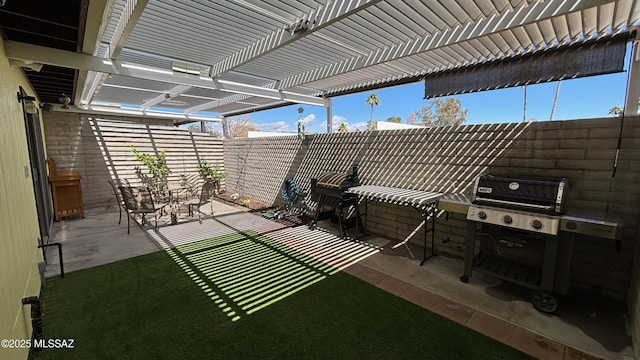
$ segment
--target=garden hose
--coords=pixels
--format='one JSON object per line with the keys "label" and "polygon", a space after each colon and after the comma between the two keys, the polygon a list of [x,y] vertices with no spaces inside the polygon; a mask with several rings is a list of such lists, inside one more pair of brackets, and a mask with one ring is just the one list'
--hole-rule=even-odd
{"label": "garden hose", "polygon": [[287,203],[293,204],[297,203],[299,197],[300,191],[298,185],[293,178],[284,181],[282,189],[282,196],[283,200]]}

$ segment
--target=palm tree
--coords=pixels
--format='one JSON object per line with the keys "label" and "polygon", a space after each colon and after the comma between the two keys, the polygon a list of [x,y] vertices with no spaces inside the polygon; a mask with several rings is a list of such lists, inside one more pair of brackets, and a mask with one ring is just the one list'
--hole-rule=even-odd
{"label": "palm tree", "polygon": [[375,93],[371,93],[367,99],[366,100],[366,104],[371,107],[371,110],[370,119],[367,125],[368,125],[368,130],[373,130],[373,108],[374,106],[378,106],[380,105],[380,101],[378,97]]}
{"label": "palm tree", "polygon": [[623,108],[619,106],[613,106],[609,111],[609,115],[615,116],[619,116],[623,114]]}

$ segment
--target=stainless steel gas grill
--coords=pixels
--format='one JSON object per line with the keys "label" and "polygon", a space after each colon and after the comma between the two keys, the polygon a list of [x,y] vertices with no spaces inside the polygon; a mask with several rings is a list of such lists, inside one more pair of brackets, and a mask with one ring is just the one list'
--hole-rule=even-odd
{"label": "stainless steel gas grill", "polygon": [[[555,283],[557,269],[565,277],[569,277],[570,250],[567,246],[559,247],[560,216],[563,212],[567,183],[567,179],[537,179],[480,175],[476,180],[473,192],[473,200],[467,211],[468,229],[464,273],[461,277],[461,282],[468,282],[473,270],[485,272],[504,280],[512,282],[537,290],[533,298],[533,303],[536,308],[544,312],[554,312],[558,307],[552,292],[568,293],[568,278],[560,281],[565,288],[558,287]],[[480,242],[479,253],[475,253],[475,242],[478,238]]]}
{"label": "stainless steel gas grill", "polygon": [[331,206],[333,215],[338,209],[338,216],[337,214],[341,237],[348,237],[347,228],[348,213],[345,215],[345,210],[352,209],[355,216],[356,234],[363,229],[358,204],[358,195],[347,192],[351,188],[360,185],[358,177],[358,166],[354,164],[352,168],[351,174],[346,173],[328,172],[322,174],[317,178],[311,179],[311,199],[317,202],[316,210],[313,220],[308,224],[311,229],[316,227],[320,214],[325,206]]}
{"label": "stainless steel gas grill", "polygon": [[476,178],[473,195],[473,203],[483,204],[506,208],[510,208],[540,213],[546,213],[554,215],[558,215],[562,213],[564,209],[564,196],[567,183],[567,179],[527,179],[521,178],[501,177],[490,175],[481,175]]}

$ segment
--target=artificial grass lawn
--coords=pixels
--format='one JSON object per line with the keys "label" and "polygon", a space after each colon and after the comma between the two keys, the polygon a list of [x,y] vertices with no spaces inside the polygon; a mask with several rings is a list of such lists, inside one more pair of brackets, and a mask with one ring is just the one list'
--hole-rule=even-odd
{"label": "artificial grass lawn", "polygon": [[160,252],[86,270],[69,273],[64,279],[49,279],[40,297],[45,304],[44,335],[46,339],[75,339],[74,349],[47,349],[30,355],[30,359],[300,359],[356,359],[369,358],[392,359],[531,359],[527,355],[344,273],[340,272],[299,291],[256,312],[234,321],[206,295],[166,252]]}

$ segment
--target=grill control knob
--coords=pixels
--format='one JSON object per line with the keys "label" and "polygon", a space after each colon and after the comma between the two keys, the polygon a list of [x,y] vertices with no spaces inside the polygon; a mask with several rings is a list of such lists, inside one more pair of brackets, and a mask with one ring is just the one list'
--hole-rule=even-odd
{"label": "grill control knob", "polygon": [[511,224],[513,222],[513,218],[509,215],[504,215],[503,220],[504,223],[507,224]]}
{"label": "grill control knob", "polygon": [[479,211],[478,213],[478,217],[481,219],[486,219],[487,217],[487,216],[486,212],[482,211]]}
{"label": "grill control knob", "polygon": [[541,221],[537,219],[536,219],[532,221],[531,225],[533,228],[538,230],[542,228],[543,225]]}

